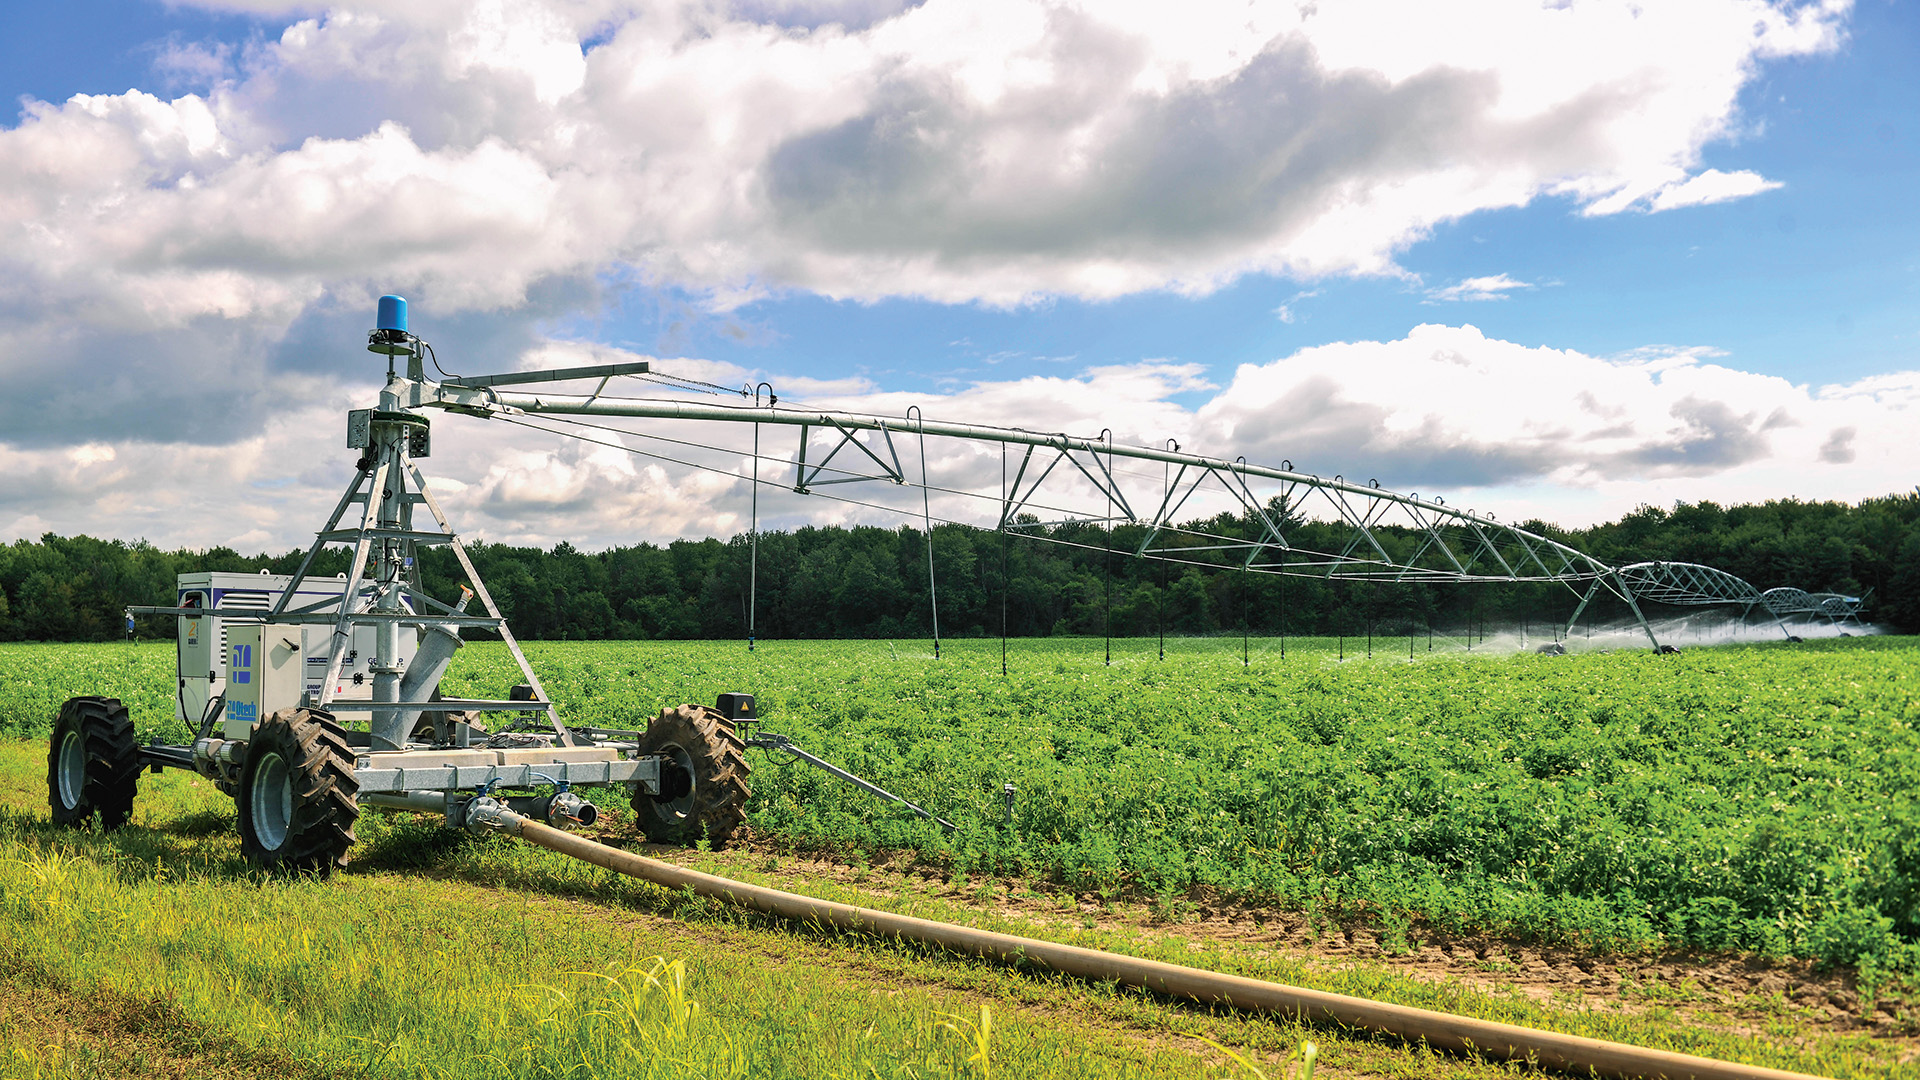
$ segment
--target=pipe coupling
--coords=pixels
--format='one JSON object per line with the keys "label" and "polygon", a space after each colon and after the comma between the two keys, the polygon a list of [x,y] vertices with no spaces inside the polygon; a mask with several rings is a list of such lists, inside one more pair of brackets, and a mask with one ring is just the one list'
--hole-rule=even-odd
{"label": "pipe coupling", "polygon": [[504,801],[507,810],[527,820],[546,823],[563,830],[591,826],[597,822],[600,812],[596,806],[571,791],[563,791],[547,796],[507,796]]}
{"label": "pipe coupling", "polygon": [[472,833],[504,832],[510,835],[519,835],[524,818],[514,812],[502,801],[491,796],[477,796],[467,802],[463,816],[466,828]]}
{"label": "pipe coupling", "polygon": [[564,791],[555,795],[549,804],[546,815],[549,823],[554,827],[564,829],[579,827],[590,827],[596,823],[599,815],[598,807],[570,791]]}

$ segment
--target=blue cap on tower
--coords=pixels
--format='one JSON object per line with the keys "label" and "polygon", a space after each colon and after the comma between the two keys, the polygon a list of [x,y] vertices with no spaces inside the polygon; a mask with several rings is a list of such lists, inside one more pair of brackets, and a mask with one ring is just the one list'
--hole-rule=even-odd
{"label": "blue cap on tower", "polygon": [[407,301],[402,297],[395,295],[385,295],[379,298],[377,313],[377,329],[383,331],[397,331],[402,334],[407,334],[408,328]]}

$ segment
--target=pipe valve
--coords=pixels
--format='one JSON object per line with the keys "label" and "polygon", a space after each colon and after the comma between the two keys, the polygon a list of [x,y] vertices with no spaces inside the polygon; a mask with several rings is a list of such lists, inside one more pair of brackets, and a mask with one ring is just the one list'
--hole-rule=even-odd
{"label": "pipe valve", "polygon": [[563,787],[561,791],[549,796],[529,795],[510,796],[505,799],[504,808],[519,819],[546,823],[557,829],[589,827],[597,822],[600,811],[595,805]]}

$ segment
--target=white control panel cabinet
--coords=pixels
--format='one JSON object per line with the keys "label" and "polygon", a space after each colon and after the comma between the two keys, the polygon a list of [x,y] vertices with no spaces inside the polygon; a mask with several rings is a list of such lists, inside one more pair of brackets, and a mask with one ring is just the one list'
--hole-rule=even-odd
{"label": "white control panel cabinet", "polygon": [[[199,723],[212,696],[226,694],[225,727],[240,722],[239,732],[225,732],[228,738],[246,738],[246,725],[280,708],[298,705],[304,693],[317,700],[326,672],[332,628],[322,625],[264,627],[261,619],[184,615],[178,618],[178,686],[175,715],[190,728]],[[178,576],[178,606],[184,608],[243,608],[268,612],[291,581],[290,576],[199,571]],[[376,627],[364,625],[354,627],[334,697],[349,700],[371,700]],[[339,597],[345,590],[345,577],[330,579],[308,577],[288,607],[296,608]],[[400,634],[401,660],[410,663],[417,642],[413,633]],[[241,722],[234,706],[244,700],[263,711]],[[248,670],[245,685],[229,677],[242,667]]]}

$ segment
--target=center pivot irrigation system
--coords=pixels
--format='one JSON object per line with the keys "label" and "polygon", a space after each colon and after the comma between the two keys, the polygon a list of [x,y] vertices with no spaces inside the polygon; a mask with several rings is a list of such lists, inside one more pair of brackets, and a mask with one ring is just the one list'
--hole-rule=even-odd
{"label": "center pivot irrigation system", "polygon": [[[1111,554],[1114,525],[1141,526],[1131,557],[1260,573],[1361,581],[1558,582],[1582,596],[1574,619],[1603,588],[1627,603],[1656,651],[1662,649],[1638,602],[1758,604],[1777,620],[1791,611],[1853,617],[1859,601],[1783,590],[1761,593],[1734,576],[1691,564],[1643,563],[1616,569],[1556,540],[1436,499],[1303,472],[1183,452],[1052,433],[901,417],[782,407],[769,386],[745,390],[750,407],[606,394],[615,378],[722,389],[654,373],[645,361],[470,377],[446,376],[428,343],[409,332],[404,299],[383,296],[367,349],[388,359],[388,378],[375,408],[349,412],[346,443],[362,452],[352,479],[293,575],[182,574],[176,607],[131,607],[129,615],[174,616],[178,628],[177,717],[195,730],[188,745],[137,745],[124,705],[106,697],[75,697],[61,709],[49,755],[50,801],[58,821],[120,824],[129,814],[140,769],[191,769],[236,798],[244,854],[256,864],[325,871],[345,863],[362,806],[443,812],[450,827],[486,828],[507,811],[563,827],[593,824],[600,811],[579,792],[612,787],[627,793],[642,830],[654,842],[724,844],[744,819],[751,746],[794,756],[947,827],[952,824],[769,733],[757,733],[754,695],[723,693],[713,706],[679,704],[634,730],[564,724],[419,466],[431,453],[430,409],[505,421],[741,478],[751,469],[755,542],[760,486],[767,484],[924,518],[938,651],[931,526],[985,499],[1000,533],[1068,544],[1065,522],[1104,527]],[[470,627],[499,635],[525,679],[500,699],[446,698],[439,683]],[[977,468],[999,453],[999,490],[931,479],[925,450],[928,438],[956,443]],[[416,552],[429,545],[449,546],[467,580],[457,601],[425,593]],[[788,480],[762,480],[761,428],[798,429]],[[696,436],[718,423],[752,427],[750,462]],[[352,547],[349,571],[331,578],[311,573],[317,554],[333,544]],[[630,431],[566,417],[637,418],[691,437]],[[707,464],[631,446],[642,438],[720,459]],[[863,483],[882,487],[872,500],[833,494]],[[586,381],[591,393],[552,394],[551,384]],[[917,488],[917,508],[883,492]],[[917,478],[902,460],[903,444],[920,459]],[[1222,520],[1252,524],[1234,536]]]}
{"label": "center pivot irrigation system", "polygon": [[1618,575],[1643,599],[1679,606],[1719,606],[1740,608],[1742,624],[1758,610],[1769,616],[1791,641],[1800,639],[1790,631],[1789,620],[1798,619],[1804,624],[1815,625],[1823,618],[1829,627],[1837,630],[1848,625],[1864,629],[1860,614],[1865,598],[1831,593],[1810,593],[1794,587],[1780,587],[1762,591],[1735,575],[1707,566],[1692,563],[1644,562],[1621,567]]}
{"label": "center pivot irrigation system", "polygon": [[[612,788],[627,796],[645,835],[654,842],[725,844],[745,816],[749,747],[789,754],[952,829],[954,825],[770,733],[759,733],[752,694],[722,693],[715,704],[665,707],[639,731],[564,723],[419,468],[432,449],[428,408],[504,420],[744,479],[739,455],[701,440],[572,421],[586,431],[545,428],[536,419],[580,416],[751,425],[754,532],[757,538],[761,425],[799,429],[784,488],[907,513],[914,507],[826,494],[823,487],[866,482],[916,490],[926,530],[969,500],[990,502],[1001,534],[1072,543],[1047,525],[1075,522],[1112,527],[1146,526],[1131,556],[1212,567],[1224,551],[1246,572],[1356,580],[1558,582],[1582,594],[1581,608],[1603,588],[1627,602],[1656,649],[1661,647],[1637,600],[1758,605],[1770,612],[1854,616],[1858,600],[1758,592],[1733,576],[1687,564],[1641,564],[1615,569],[1559,542],[1483,515],[1368,484],[1180,452],[1015,429],[795,408],[748,388],[752,408],[605,395],[614,378],[650,378],[693,387],[637,363],[429,380],[430,345],[408,332],[404,299],[383,296],[367,348],[389,359],[378,407],[348,413],[347,443],[362,452],[352,479],[294,575],[181,574],[176,606],[130,608],[128,613],[177,619],[177,717],[195,729],[188,745],[138,744],[126,707],[112,697],[76,697],[63,704],[49,748],[48,794],[56,822],[113,829],[128,820],[142,770],[190,769],[236,799],[243,855],[258,866],[328,873],[345,864],[363,806],[443,813],[450,828],[505,833],[623,873],[810,923],[895,937],[1197,1000],[1387,1032],[1448,1049],[1535,1062],[1583,1074],[1790,1078],[1789,1074],[1401,1007],[835,904],[720,879],[603,846],[565,830],[595,823],[600,810],[578,792]],[[500,635],[525,680],[499,699],[443,697],[439,683],[470,627]],[[998,449],[999,493],[929,479],[926,439],[956,440],[980,464]],[[445,544],[468,579],[459,598],[434,598],[422,589],[418,551]],[[1176,519],[1211,508],[1256,524],[1251,536]],[[350,570],[333,578],[310,573],[321,550],[351,545]],[[721,458],[709,464],[640,449],[625,440],[648,439]],[[503,388],[595,380],[592,393],[561,395]],[[899,446],[909,438],[921,461],[917,481],[903,467]]]}

